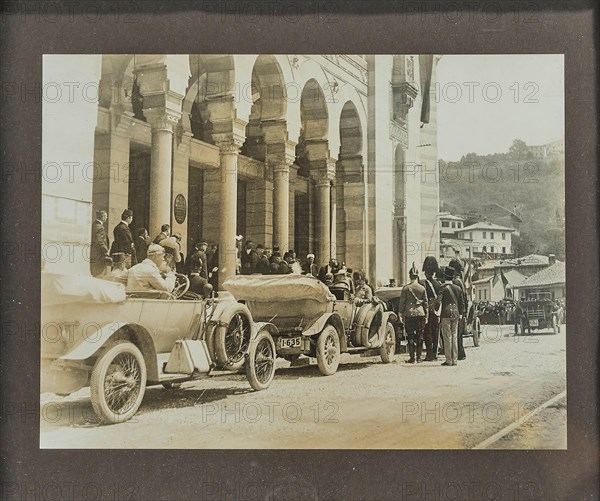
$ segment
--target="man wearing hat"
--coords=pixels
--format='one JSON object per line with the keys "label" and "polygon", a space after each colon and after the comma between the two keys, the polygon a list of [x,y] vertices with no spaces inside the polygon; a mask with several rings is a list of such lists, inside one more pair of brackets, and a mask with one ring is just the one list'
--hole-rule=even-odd
{"label": "man wearing hat", "polygon": [[251,240],[247,240],[244,250],[241,255],[241,273],[247,275],[253,274],[255,270],[258,259],[258,254],[254,248],[254,244]]}
{"label": "man wearing hat", "polygon": [[442,306],[440,322],[444,345],[445,362],[441,365],[448,366],[456,366],[458,358],[458,325],[460,316],[464,314],[465,306],[461,288],[457,285],[453,283],[455,272],[454,268],[447,266],[444,271],[444,276],[445,282],[441,289]]}
{"label": "man wearing hat", "polygon": [[170,270],[163,279],[159,267],[163,264],[165,257],[165,251],[162,246],[155,244],[151,244],[148,249],[146,259],[140,263],[130,268],[128,273],[126,291],[139,291],[154,290],[164,292],[170,292],[174,289],[175,281],[175,274]]}
{"label": "man wearing hat", "polygon": [[334,275],[339,271],[340,267],[339,263],[335,258],[331,258],[328,264],[320,268],[318,275],[319,279],[324,282],[326,274],[330,273]]}
{"label": "man wearing hat", "polygon": [[106,263],[109,252],[109,242],[104,225],[107,219],[107,215],[106,211],[96,211],[96,218],[92,224],[91,235],[90,260],[90,271],[93,276],[98,276],[103,274],[106,270]]}
{"label": "man wearing hat", "polygon": [[427,353],[424,361],[433,361],[437,360],[439,331],[439,317],[441,310],[441,298],[440,296],[442,284],[438,278],[441,274],[436,258],[433,256],[427,256],[424,261],[423,265],[423,269],[426,279],[420,283],[425,287],[427,293],[429,314],[424,333],[424,339]]}
{"label": "man wearing hat", "polygon": [[213,286],[208,281],[208,272],[207,263],[208,259],[206,254],[206,250],[208,246],[207,242],[202,241],[195,245],[195,252],[191,255],[189,260],[190,278],[190,290],[207,298],[211,296],[213,291]]}
{"label": "man wearing hat", "polygon": [[415,354],[417,363],[423,362],[421,358],[423,341],[423,333],[428,317],[428,301],[425,288],[418,281],[419,273],[413,262],[413,264],[409,272],[411,282],[407,285],[403,287],[399,300],[399,313],[400,319],[404,325],[408,340],[409,356],[407,363],[415,363]]}
{"label": "man wearing hat", "polygon": [[182,262],[181,251],[181,247],[180,243],[182,239],[181,233],[174,233],[170,236],[160,241],[159,245],[164,248],[165,252],[170,256],[168,263],[172,268],[176,267],[176,264]]}
{"label": "man wearing hat", "polygon": [[113,258],[112,269],[109,276],[109,280],[120,282],[126,282],[127,278],[128,271],[125,266],[124,255],[123,253],[114,253]]}
{"label": "man wearing hat", "polygon": [[265,247],[261,244],[256,245],[256,250],[258,257],[258,259],[253,273],[260,274],[267,274],[269,267],[269,262],[267,257],[265,254]]}
{"label": "man wearing hat", "polygon": [[[468,303],[465,284],[462,278],[462,272],[464,268],[463,263],[458,256],[452,259],[449,264],[450,269],[454,270],[454,276],[452,282],[460,288],[462,297],[465,307],[465,311],[466,311]],[[458,360],[462,360],[466,359],[466,355],[463,342],[463,333],[466,328],[465,322],[462,318],[459,322],[458,331],[458,337],[457,341],[458,345]]]}
{"label": "man wearing hat", "polygon": [[122,252],[124,255],[125,267],[130,268],[136,262],[134,242],[130,227],[133,220],[133,210],[127,209],[123,211],[121,220],[115,227],[113,231],[114,239],[113,246],[111,250],[111,254]]}
{"label": "man wearing hat", "polygon": [[303,274],[309,274],[315,277],[317,277],[319,271],[317,266],[315,263],[315,256],[313,253],[309,253],[306,257],[306,262],[302,265]]}

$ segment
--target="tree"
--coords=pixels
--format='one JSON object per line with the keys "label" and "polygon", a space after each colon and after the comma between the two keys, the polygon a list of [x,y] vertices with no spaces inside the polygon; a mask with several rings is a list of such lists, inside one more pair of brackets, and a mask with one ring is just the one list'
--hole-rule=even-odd
{"label": "tree", "polygon": [[509,149],[509,154],[514,158],[526,158],[528,153],[528,149],[527,144],[523,141],[519,139],[515,139]]}

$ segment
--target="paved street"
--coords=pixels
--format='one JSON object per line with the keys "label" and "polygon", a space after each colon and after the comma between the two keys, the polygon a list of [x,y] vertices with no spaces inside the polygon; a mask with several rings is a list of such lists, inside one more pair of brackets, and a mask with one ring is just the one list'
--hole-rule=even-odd
{"label": "paved street", "polygon": [[[252,392],[243,375],[224,375],[185,384],[179,389],[148,388],[139,412],[130,422],[121,425],[97,426],[87,389],[65,398],[42,394],[40,446],[44,448],[302,448],[444,449],[481,447],[511,449],[566,448],[566,397],[560,396],[566,389],[565,325],[556,337],[549,332],[514,338],[511,327],[484,326],[481,347],[473,348],[472,339],[464,339],[468,357],[456,367],[441,367],[442,357],[437,361],[413,365],[405,364],[406,354],[396,355],[394,363],[385,365],[378,359],[344,355],[337,373],[329,377],[321,377],[316,366],[289,368],[287,362],[282,361],[270,388],[262,392]],[[529,415],[535,409],[557,396],[549,405]]]}

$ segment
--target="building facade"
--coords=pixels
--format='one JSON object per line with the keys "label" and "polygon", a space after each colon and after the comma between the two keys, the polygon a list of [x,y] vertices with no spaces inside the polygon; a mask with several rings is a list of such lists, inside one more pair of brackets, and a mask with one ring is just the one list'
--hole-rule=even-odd
{"label": "building facade", "polygon": [[[94,210],[107,210],[109,236],[125,208],[134,210],[133,230],[145,227],[153,237],[166,222],[183,237],[182,248],[185,255],[199,239],[219,245],[220,282],[236,272],[236,235],[272,247],[295,251],[300,258],[312,251],[321,265],[333,256],[355,269],[364,269],[373,284],[394,277],[402,283],[413,261],[418,263],[439,246],[436,107],[434,99],[429,99],[429,89],[435,82],[437,56],[401,55],[368,56],[346,55],[191,55],[141,55],[49,56],[44,57],[44,82],[68,82],[81,73],[98,97],[90,100],[93,90],[72,99],[43,103],[44,165],[56,163],[63,173],[66,158],[78,158],[74,179],[44,184],[43,242],[45,246],[89,245],[89,228]],[[44,254],[47,268],[87,271],[86,259],[50,259]]]}

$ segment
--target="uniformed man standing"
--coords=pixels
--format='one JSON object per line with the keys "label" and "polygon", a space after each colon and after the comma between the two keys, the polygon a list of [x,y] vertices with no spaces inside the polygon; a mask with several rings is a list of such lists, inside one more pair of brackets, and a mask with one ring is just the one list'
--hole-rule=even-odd
{"label": "uniformed man standing", "polygon": [[439,266],[434,256],[427,256],[424,261],[423,267],[426,277],[421,283],[425,287],[428,299],[429,316],[424,331],[424,338],[426,349],[426,356],[425,361],[433,361],[437,360],[439,329],[439,316],[441,312],[441,296],[440,296],[442,285],[437,277],[440,273]]}
{"label": "uniformed man standing", "polygon": [[130,227],[133,220],[133,210],[127,209],[123,211],[121,220],[115,227],[113,231],[114,237],[113,248],[111,249],[111,253],[123,253],[124,255],[125,266],[129,269],[132,265],[136,263],[135,247]]}
{"label": "uniformed man standing", "polygon": [[92,224],[91,237],[90,260],[90,271],[93,276],[99,276],[106,272],[106,259],[109,253],[109,241],[104,224],[107,219],[107,213],[104,211],[97,211],[95,220]]}
{"label": "uniformed man standing", "polygon": [[421,356],[422,352],[423,336],[424,329],[428,318],[428,302],[425,288],[418,282],[419,274],[413,262],[413,265],[409,272],[411,282],[402,289],[399,301],[399,311],[400,319],[404,325],[408,340],[409,355],[410,357],[407,363],[415,363],[415,353],[416,355],[416,362],[422,362]]}

